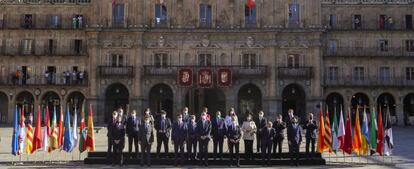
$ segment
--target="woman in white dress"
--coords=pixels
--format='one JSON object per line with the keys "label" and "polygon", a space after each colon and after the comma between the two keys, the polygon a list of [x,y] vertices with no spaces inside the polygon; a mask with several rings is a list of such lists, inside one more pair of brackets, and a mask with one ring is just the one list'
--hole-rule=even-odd
{"label": "woman in white dress", "polygon": [[253,160],[253,143],[255,138],[255,134],[257,129],[255,122],[252,119],[252,118],[251,114],[249,114],[246,119],[247,120],[243,122],[242,127],[243,137],[245,148],[245,159],[248,160]]}

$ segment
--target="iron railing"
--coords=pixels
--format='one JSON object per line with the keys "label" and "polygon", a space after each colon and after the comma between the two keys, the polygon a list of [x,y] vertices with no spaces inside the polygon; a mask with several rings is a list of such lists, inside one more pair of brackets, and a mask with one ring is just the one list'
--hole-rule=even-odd
{"label": "iron railing", "polygon": [[278,77],[281,78],[294,78],[292,79],[301,78],[312,78],[313,74],[313,68],[311,67],[278,67]]}
{"label": "iron railing", "polygon": [[174,65],[159,67],[161,66],[148,65],[144,65],[143,68],[143,72],[144,76],[176,76],[179,68],[189,68],[193,70],[194,74],[201,68],[210,68],[214,70],[216,70],[222,68],[226,68],[231,70],[234,76],[243,77],[252,77],[250,76],[260,77],[267,76],[268,74],[268,66],[262,65],[252,66],[248,66],[226,65],[204,66],[192,65],[188,65],[178,66]]}
{"label": "iron railing", "polygon": [[410,51],[405,48],[388,48],[370,47],[341,47],[339,48],[325,48],[323,52],[323,55],[329,57],[336,57],[334,56],[341,57],[371,57],[383,56],[388,57],[414,57],[414,50]]}
{"label": "iron railing", "polygon": [[395,77],[388,77],[368,76],[358,76],[360,77],[352,76],[339,76],[333,77],[325,76],[324,79],[324,85],[327,86],[381,86],[410,86],[414,86],[414,80],[409,80],[408,81],[406,77],[399,76]]}
{"label": "iron railing", "polygon": [[47,77],[44,75],[32,75],[28,74],[24,75],[23,74],[17,77],[15,74],[11,74],[8,76],[0,76],[0,85],[18,85],[16,86],[23,85],[51,85],[72,86],[87,86],[88,84],[88,79],[86,75],[85,74],[82,78],[78,76],[70,76],[58,75],[54,74]]}
{"label": "iron railing", "polygon": [[110,76],[115,77],[113,76],[126,77],[133,77],[134,73],[133,68],[135,67],[131,66],[118,66],[120,67],[114,66],[98,66],[98,74],[101,76]]}

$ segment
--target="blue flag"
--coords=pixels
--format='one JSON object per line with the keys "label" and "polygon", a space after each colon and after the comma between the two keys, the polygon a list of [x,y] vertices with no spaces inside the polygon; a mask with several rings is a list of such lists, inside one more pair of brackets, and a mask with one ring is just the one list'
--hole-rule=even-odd
{"label": "blue flag", "polygon": [[71,152],[73,148],[73,142],[72,133],[70,125],[70,116],[68,108],[67,109],[67,110],[64,123],[65,123],[64,137],[63,150],[67,152]]}
{"label": "blue flag", "polygon": [[19,115],[17,106],[16,104],[16,109],[14,115],[13,124],[13,128],[12,145],[12,155],[16,156],[17,154],[18,156],[19,146],[19,141],[18,134],[20,129],[18,121],[19,117],[18,119],[18,113]]}

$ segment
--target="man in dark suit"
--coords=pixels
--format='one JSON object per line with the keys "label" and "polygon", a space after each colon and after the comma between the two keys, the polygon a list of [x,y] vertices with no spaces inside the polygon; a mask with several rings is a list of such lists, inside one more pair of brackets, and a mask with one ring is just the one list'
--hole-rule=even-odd
{"label": "man in dark suit", "polygon": [[[177,117],[177,121],[173,124],[172,131],[172,142],[174,145],[174,165],[177,166],[178,161],[180,161],[180,165],[183,165],[185,160],[184,155],[184,145],[186,140],[188,129],[187,125],[183,120],[182,114],[178,114]],[[178,153],[180,153],[180,156],[181,160],[178,159]]]}
{"label": "man in dark suit", "polygon": [[262,135],[261,137],[262,129],[264,129],[266,126],[267,121],[265,117],[264,118],[264,113],[265,112],[261,111],[258,113],[258,117],[255,121],[257,128],[258,131],[256,132],[257,146],[257,152],[258,154],[261,150],[261,141]]}
{"label": "man in dark suit", "polygon": [[141,166],[145,165],[144,164],[144,157],[146,158],[146,162],[148,166],[151,166],[151,156],[150,152],[151,150],[151,146],[154,141],[153,126],[151,122],[150,122],[151,117],[147,115],[147,116],[144,117],[144,120],[140,127],[140,134],[141,152]]}
{"label": "man in dark suit", "polygon": [[308,118],[305,125],[304,124],[304,129],[306,129],[306,154],[308,158],[310,158],[309,149],[310,143],[311,145],[311,152],[313,156],[315,152],[315,144],[317,137],[317,131],[318,127],[317,123],[313,118],[313,114],[311,113],[309,113]]}
{"label": "man in dark suit", "polygon": [[[290,150],[291,161],[297,166],[299,161],[299,150],[302,139],[302,129],[300,125],[298,123],[298,118],[296,117],[294,117],[292,121],[292,125],[289,127],[288,142],[289,146],[291,147]],[[294,159],[294,158],[296,158],[295,162]]]}
{"label": "man in dark suit", "polygon": [[161,149],[161,145],[164,144],[164,149],[166,156],[164,157],[168,158],[168,144],[171,131],[171,127],[172,127],[170,119],[166,117],[166,113],[163,109],[160,116],[155,124],[155,128],[157,131],[157,158],[159,158],[160,151]]}
{"label": "man in dark suit", "polygon": [[205,114],[201,116],[201,120],[198,122],[197,126],[199,146],[199,155],[200,165],[204,164],[204,166],[208,167],[208,144],[211,138],[210,139],[211,127],[211,122],[207,119],[207,115]]}
{"label": "man in dark suit", "polygon": [[[285,121],[286,121],[286,124],[287,128],[290,128],[294,117],[294,110],[292,109],[288,109],[288,115]],[[291,148],[290,150],[291,146],[288,146],[288,151],[290,152],[291,150]],[[289,129],[287,132],[288,136],[289,134]]]}
{"label": "man in dark suit", "polygon": [[261,132],[261,145],[262,151],[261,149],[262,159],[262,164],[263,166],[267,165],[270,166],[271,153],[273,141],[276,133],[273,127],[272,126],[272,122],[270,121],[268,121],[266,127],[263,128]]}
{"label": "man in dark suit", "polygon": [[190,116],[189,112],[188,107],[184,107],[182,114],[183,118],[183,122],[186,123],[188,123],[190,120]]}
{"label": "man in dark suit", "polygon": [[198,135],[197,125],[195,115],[191,115],[190,117],[190,121],[187,124],[188,128],[187,143],[187,147],[188,159],[191,160],[195,160],[196,155],[197,151],[197,147]]}
{"label": "man in dark suit", "polygon": [[282,115],[279,114],[277,117],[276,121],[273,124],[273,128],[275,129],[276,133],[276,135],[273,144],[273,153],[276,157],[277,152],[276,154],[277,147],[278,149],[278,158],[281,158],[282,146],[282,145],[284,138],[284,131],[286,127],[286,123],[282,121]]}
{"label": "man in dark suit", "polygon": [[240,162],[239,147],[241,136],[241,129],[237,121],[237,119],[235,115],[233,115],[232,118],[232,124],[228,124],[228,133],[227,131],[228,144],[230,151],[230,166],[234,165],[234,162],[233,159],[236,158],[236,162],[235,166],[240,167]]}
{"label": "man in dark suit", "polygon": [[133,110],[130,116],[131,117],[128,117],[126,126],[128,138],[128,147],[129,157],[130,159],[133,155],[132,154],[132,148],[134,142],[135,149],[135,153],[134,157],[137,158],[138,158],[139,152],[138,141],[139,143],[139,128],[141,124],[140,120],[138,118],[135,110]]}
{"label": "man in dark suit", "polygon": [[[212,118],[212,132],[211,132],[213,139],[213,151],[214,161],[218,156],[222,161],[223,155],[223,147],[224,137],[226,133],[227,127],[226,123],[225,125],[225,121],[221,116],[221,112],[219,111],[216,112],[216,116],[213,120]],[[219,155],[217,155],[217,148],[219,148]]]}
{"label": "man in dark suit", "polygon": [[107,133],[108,141],[107,158],[108,160],[112,158],[113,141],[113,130],[117,121],[117,111],[115,111],[112,113],[112,117],[107,121]]}
{"label": "man in dark suit", "polygon": [[122,122],[122,117],[118,115],[117,120],[113,129],[113,146],[114,151],[113,164],[117,163],[118,161],[121,167],[123,164],[123,152],[122,154],[125,144],[125,127],[123,123]]}

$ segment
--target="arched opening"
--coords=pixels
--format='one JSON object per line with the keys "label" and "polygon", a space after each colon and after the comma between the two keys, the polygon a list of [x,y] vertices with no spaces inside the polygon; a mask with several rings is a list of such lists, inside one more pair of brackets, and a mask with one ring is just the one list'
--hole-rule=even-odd
{"label": "arched opening", "polygon": [[414,117],[414,93],[409,93],[411,94],[406,95],[403,102],[404,112],[404,124],[407,125],[413,125],[414,119],[412,122],[410,118],[410,117]]}
{"label": "arched opening", "polygon": [[328,106],[328,110],[330,114],[330,119],[332,119],[335,112],[337,115],[338,118],[341,110],[342,109],[343,111],[344,105],[344,101],[342,95],[338,93],[334,92],[332,93],[330,93],[326,98],[326,103]]}
{"label": "arched opening", "polygon": [[306,95],[302,87],[296,84],[291,84],[287,86],[283,89],[282,96],[282,111],[284,119],[287,119],[287,113],[289,109],[293,109],[294,111],[294,115],[298,116],[300,118],[300,122],[306,120]]}
{"label": "arched opening", "polygon": [[226,112],[226,98],[224,93],[221,89],[217,88],[208,88],[206,89],[197,89],[188,91],[185,97],[185,106],[189,108],[191,112],[197,116],[199,116],[201,112],[203,107],[207,107],[208,109],[209,114],[213,117],[217,111],[221,111],[223,116]]}
{"label": "arched opening", "polygon": [[110,118],[113,111],[121,107],[125,109],[127,105],[128,103],[129,105],[129,92],[127,88],[127,87],[122,84],[118,83],[110,85],[106,90],[105,95],[105,111],[104,122],[106,123],[109,118]]}
{"label": "arched opening", "polygon": [[0,92],[0,121],[3,125],[4,124],[8,122],[8,98],[6,94],[2,92]]}
{"label": "arched opening", "polygon": [[252,84],[246,84],[239,89],[238,96],[238,107],[239,117],[246,117],[247,113],[251,112],[255,115],[257,115],[258,111],[262,110],[262,94],[260,90],[256,85]]}
{"label": "arched opening", "polygon": [[355,122],[356,113],[357,107],[359,111],[359,114],[360,122],[362,122],[363,114],[364,109],[369,115],[370,109],[370,104],[369,99],[367,95],[363,93],[357,93],[353,95],[351,99],[351,121],[353,126]]}
{"label": "arched opening", "polygon": [[23,107],[25,113],[24,114],[25,117],[28,117],[30,115],[30,111],[28,110],[31,110],[32,106],[34,106],[34,97],[31,93],[27,91],[22,91],[24,92],[19,93],[16,98],[16,105],[18,106],[19,110]]}
{"label": "arched opening", "polygon": [[171,118],[172,120],[173,116],[173,92],[171,88],[168,85],[164,84],[157,84],[151,88],[149,95],[149,106],[152,112],[153,112],[157,115],[159,114],[161,110],[163,110],[167,112],[167,117]]}
{"label": "arched opening", "polygon": [[389,110],[390,116],[396,116],[396,106],[394,97],[389,93],[384,93],[380,95],[379,95],[377,99],[377,110],[381,109],[383,117],[384,120],[386,116],[386,114]]}
{"label": "arched opening", "polygon": [[[82,108],[85,98],[85,97],[82,93],[78,91],[73,91],[75,92],[70,93],[67,98],[67,102],[66,105],[69,106],[70,112],[73,113],[74,113],[75,108],[77,111],[78,114]],[[87,108],[85,106],[85,112]]]}
{"label": "arched opening", "polygon": [[[41,99],[41,104],[44,109],[47,105],[49,109],[49,118],[51,119],[53,118],[53,114],[55,107],[56,109],[56,116],[57,120],[61,120],[58,118],[60,118],[59,114],[61,106],[60,99],[59,95],[56,92],[50,91],[44,94]],[[64,107],[63,107],[64,109],[66,108]]]}

